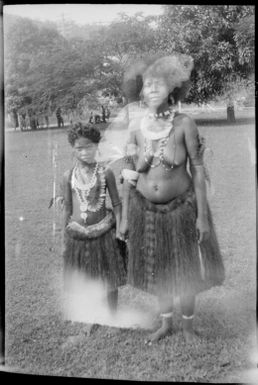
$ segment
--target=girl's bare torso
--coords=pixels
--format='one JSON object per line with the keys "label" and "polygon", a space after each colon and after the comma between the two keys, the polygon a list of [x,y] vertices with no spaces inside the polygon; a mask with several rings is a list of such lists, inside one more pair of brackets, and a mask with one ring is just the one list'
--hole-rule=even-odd
{"label": "girl's bare torso", "polygon": [[[82,225],[82,226],[86,226],[98,223],[100,221],[104,218],[106,214],[106,210],[105,201],[103,203],[102,207],[97,211],[96,212],[90,211],[87,212],[87,217],[86,224],[83,220],[80,215],[81,215],[80,204],[77,197],[76,193],[73,188],[72,191],[72,212],[71,221],[74,221]],[[91,189],[89,196],[89,201],[94,204],[93,205],[97,202],[99,195],[99,190],[100,186],[99,177],[98,179],[95,186]]]}

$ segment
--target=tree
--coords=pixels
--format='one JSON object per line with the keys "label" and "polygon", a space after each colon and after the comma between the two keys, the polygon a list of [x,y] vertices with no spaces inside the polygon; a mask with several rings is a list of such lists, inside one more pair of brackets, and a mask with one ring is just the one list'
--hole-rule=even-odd
{"label": "tree", "polygon": [[[253,56],[252,52],[254,38],[253,29],[249,28],[248,38],[244,38],[240,31],[244,28],[243,18],[254,18],[254,7],[246,6],[230,6],[218,5],[214,6],[192,5],[166,5],[164,8],[164,13],[159,19],[159,27],[155,42],[156,48],[165,50],[168,54],[175,51],[191,55],[194,59],[195,67],[192,73],[192,79],[193,85],[186,101],[200,103],[207,102],[225,93],[237,79],[247,79],[249,74],[253,71],[251,63]],[[248,50],[244,50],[246,40],[248,40]]]}
{"label": "tree", "polygon": [[[61,40],[60,36],[56,30],[52,28],[47,28],[41,24],[38,27],[37,23],[25,18],[6,16],[4,26],[5,31],[4,38],[5,78],[6,108],[8,112],[16,112],[26,110],[30,112],[37,109],[35,96],[35,92],[40,89],[38,82],[40,71],[37,67],[38,63],[37,58],[44,56],[49,57],[50,52],[54,50]],[[37,105],[44,109],[43,97]]]}
{"label": "tree", "polygon": [[100,50],[92,49],[93,42],[75,38],[67,40],[51,25],[38,24],[28,19],[16,18],[5,22],[5,73],[6,107],[8,112],[22,112],[26,111],[30,114],[45,115],[49,110],[53,111],[60,105],[67,111],[75,111],[78,103],[85,95],[100,86],[100,79],[99,75],[101,64],[103,60],[103,55]]}
{"label": "tree", "polygon": [[[82,117],[82,107],[96,105],[97,101],[96,92],[102,90],[109,94],[121,97],[124,71],[128,61],[150,51],[153,45],[154,31],[151,17],[145,18],[139,13],[132,17],[121,13],[117,20],[107,26],[95,28],[75,28],[75,24],[71,24],[70,33],[60,34],[61,28],[56,28],[50,23],[37,23],[27,19],[18,17],[11,20],[6,20],[5,47],[6,52],[5,59],[6,81],[6,100],[7,110],[11,109],[20,112],[28,111],[44,116],[49,110],[54,111],[59,105],[65,111],[70,113],[74,116],[77,112]],[[82,30],[89,32],[84,36]]]}
{"label": "tree", "polygon": [[148,52],[153,48],[154,30],[152,25],[153,17],[145,17],[140,13],[138,13],[133,16],[129,16],[123,13],[120,13],[118,18],[109,25],[104,27],[92,34],[92,38],[95,42],[95,49],[102,50],[104,57],[100,74],[103,86],[107,90],[112,94],[117,95],[121,95],[121,91],[124,71],[128,63],[132,60]]}

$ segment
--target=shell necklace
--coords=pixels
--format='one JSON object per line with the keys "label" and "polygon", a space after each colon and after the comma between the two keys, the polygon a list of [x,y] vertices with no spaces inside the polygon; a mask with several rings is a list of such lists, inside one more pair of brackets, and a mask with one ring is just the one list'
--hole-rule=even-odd
{"label": "shell necklace", "polygon": [[[86,224],[86,221],[88,216],[87,211],[96,212],[102,207],[106,195],[105,190],[106,185],[105,184],[105,178],[104,171],[103,167],[99,167],[98,161],[97,162],[92,175],[89,181],[86,181],[85,178],[86,172],[83,176],[83,172],[80,166],[76,165],[73,170],[72,174],[71,183],[72,188],[75,190],[80,206],[81,213],[80,215]],[[89,195],[91,190],[95,185],[97,181],[97,173],[99,173],[100,179],[100,190],[97,202],[94,205],[89,202]]]}
{"label": "shell necklace", "polygon": [[[158,119],[166,118],[165,127],[161,132],[153,132],[150,127],[150,132],[143,120],[142,124],[141,129],[144,136],[144,159],[147,164],[152,168],[157,167],[161,164],[167,171],[173,169],[174,165],[176,150],[175,131],[173,125],[173,121],[175,112],[171,110],[162,113],[153,115],[149,114],[149,119],[155,120],[154,129]],[[167,144],[169,140],[170,135],[173,130],[173,146],[174,154],[173,161],[168,168],[164,159],[164,151]],[[152,140],[158,140],[158,146],[157,150],[153,153]],[[157,163],[153,163],[149,161],[147,155],[152,159],[157,158],[159,159]]]}
{"label": "shell necklace", "polygon": [[145,115],[142,119],[141,122],[141,130],[144,137],[151,140],[156,140],[167,137],[168,136],[170,131],[171,131],[171,127],[174,118],[175,112],[170,109],[166,111],[159,114],[147,113]]}
{"label": "shell necklace", "polygon": [[[167,144],[169,140],[170,134],[170,132],[167,137],[160,139],[158,143],[158,148],[154,154],[152,146],[152,141],[145,138],[144,143],[144,159],[147,164],[152,168],[158,167],[160,164],[164,167],[166,171],[168,171],[174,168],[174,166],[176,151],[175,131],[174,130],[173,141],[173,149],[174,153],[173,160],[170,166],[168,168],[164,159],[164,151]],[[158,162],[157,163],[153,163],[149,161],[147,156],[150,156],[152,161],[153,159],[154,158],[158,158]]]}

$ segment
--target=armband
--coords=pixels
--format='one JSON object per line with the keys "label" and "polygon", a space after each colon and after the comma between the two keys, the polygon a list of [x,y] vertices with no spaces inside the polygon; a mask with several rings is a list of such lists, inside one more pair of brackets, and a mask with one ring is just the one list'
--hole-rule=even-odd
{"label": "armband", "polygon": [[114,207],[118,206],[122,204],[121,200],[118,201],[114,203],[112,203],[113,208]]}

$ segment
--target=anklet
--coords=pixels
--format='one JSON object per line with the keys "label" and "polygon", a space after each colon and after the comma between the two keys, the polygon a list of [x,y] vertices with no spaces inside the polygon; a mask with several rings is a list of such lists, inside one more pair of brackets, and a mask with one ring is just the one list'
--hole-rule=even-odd
{"label": "anklet", "polygon": [[169,312],[171,313],[161,313],[160,316],[164,318],[171,318],[173,314],[173,312]]}
{"label": "anklet", "polygon": [[190,316],[182,315],[183,320],[184,319],[193,319],[194,318],[194,314]]}

